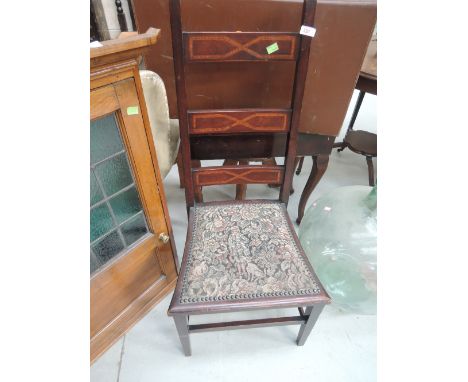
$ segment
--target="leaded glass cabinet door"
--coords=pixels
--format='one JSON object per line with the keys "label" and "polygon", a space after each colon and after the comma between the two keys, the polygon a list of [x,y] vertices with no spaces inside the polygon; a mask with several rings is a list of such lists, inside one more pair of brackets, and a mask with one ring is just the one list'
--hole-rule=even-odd
{"label": "leaded glass cabinet door", "polygon": [[136,78],[128,78],[91,90],[90,155],[90,261],[91,283],[91,356],[92,360],[104,351],[158,301],[173,288],[176,277],[175,254],[167,212],[152,141],[144,115],[146,106],[141,103]]}
{"label": "leaded glass cabinet door", "polygon": [[136,246],[147,237],[149,232],[146,219],[136,185],[133,172],[128,161],[128,155],[119,131],[117,115],[113,113],[91,121],[90,138],[91,143],[90,192],[91,207],[90,218],[90,231],[91,273],[94,273],[114,258]]}

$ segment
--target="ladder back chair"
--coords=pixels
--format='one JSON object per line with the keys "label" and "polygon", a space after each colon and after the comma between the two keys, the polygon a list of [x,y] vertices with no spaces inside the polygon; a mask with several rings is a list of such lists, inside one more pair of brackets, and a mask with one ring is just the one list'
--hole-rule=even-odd
{"label": "ladder back chair", "polygon": [[[191,355],[190,334],[205,331],[281,325],[300,325],[296,345],[303,346],[324,306],[330,299],[317,277],[301,246],[286,209],[290,193],[295,161],[298,126],[307,71],[311,37],[285,32],[190,32],[182,30],[180,0],[170,0],[173,51],[183,160],[186,200],[189,217],[187,237],[177,285],[167,313],[173,317],[186,356]],[[188,108],[184,66],[200,62],[252,61],[254,65],[269,60],[296,60],[293,96],[290,109],[250,109],[192,110]],[[243,135],[252,150],[251,157],[261,157],[262,148],[255,145],[255,136],[250,133],[260,132],[274,134],[281,133],[287,135],[287,141],[284,165],[246,165],[191,168],[191,139],[201,134],[216,135]],[[277,184],[281,186],[279,200],[249,200],[196,203],[193,193],[197,187],[219,184],[240,184],[254,183]],[[294,316],[203,324],[189,324],[189,316],[204,314],[298,307],[298,315]],[[302,25],[313,26],[316,0],[304,0]]]}

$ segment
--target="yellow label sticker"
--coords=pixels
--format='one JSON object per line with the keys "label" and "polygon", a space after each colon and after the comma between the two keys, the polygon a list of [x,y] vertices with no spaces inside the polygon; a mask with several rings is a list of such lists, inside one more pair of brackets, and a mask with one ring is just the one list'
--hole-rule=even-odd
{"label": "yellow label sticker", "polygon": [[268,54],[271,54],[279,50],[279,47],[277,43],[276,42],[272,44],[267,47],[266,48]]}
{"label": "yellow label sticker", "polygon": [[127,115],[137,115],[139,114],[139,110],[138,106],[130,106],[128,107],[127,108]]}

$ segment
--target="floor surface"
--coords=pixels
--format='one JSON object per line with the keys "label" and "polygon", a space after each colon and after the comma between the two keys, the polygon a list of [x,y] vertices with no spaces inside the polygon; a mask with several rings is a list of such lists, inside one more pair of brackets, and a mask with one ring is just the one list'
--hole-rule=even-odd
{"label": "floor surface", "polygon": [[[172,319],[165,314],[172,296],[168,296],[91,366],[91,382],[196,381],[212,382],[244,381],[284,381],[302,378],[315,382],[354,381],[376,381],[376,316],[357,315],[340,311],[332,305],[325,308],[305,345],[301,347],[294,345],[299,326],[263,328],[194,334],[191,338],[193,357],[184,357]],[[340,153],[333,150],[327,171],[309,199],[308,205],[323,194],[337,187],[348,185],[368,185],[367,168],[365,158],[346,150]],[[169,211],[174,232],[179,260],[182,256],[187,226],[184,192],[179,186],[177,169],[175,165],[164,181]],[[376,132],[376,96],[366,95],[354,128]],[[277,310],[268,312],[250,312],[190,318],[192,323],[236,319],[297,314],[295,310]],[[305,159],[301,175],[293,177],[295,193],[290,198],[288,210],[292,220],[296,219],[298,202],[312,165],[311,157]],[[205,201],[234,199],[235,185],[208,187],[204,189]],[[278,191],[264,185],[248,185],[247,198],[278,198]],[[357,96],[355,92],[340,135],[337,141],[344,135]],[[374,159],[375,169],[378,162]]]}

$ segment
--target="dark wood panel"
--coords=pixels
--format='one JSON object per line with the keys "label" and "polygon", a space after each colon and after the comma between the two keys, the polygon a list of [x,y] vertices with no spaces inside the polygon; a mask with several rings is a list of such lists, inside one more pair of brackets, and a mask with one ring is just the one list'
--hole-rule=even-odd
{"label": "dark wood panel", "polygon": [[288,132],[291,110],[254,109],[252,110],[240,110],[206,110],[188,111],[189,119],[189,131],[191,135],[204,134],[224,134],[262,132]]}
{"label": "dark wood panel", "polygon": [[[185,59],[189,61],[258,61],[281,60],[295,60],[298,52],[298,44],[299,38],[297,33],[275,32],[277,33],[253,32],[183,32]],[[274,44],[277,44],[277,50],[268,54],[267,48]]]}
{"label": "dark wood panel", "polygon": [[192,136],[190,140],[192,159],[200,160],[209,159],[229,159],[252,158],[264,158],[276,156],[285,156],[286,143],[287,137],[287,133],[279,133],[275,134],[260,134],[238,135],[221,135],[199,136]]}
{"label": "dark wood panel", "polygon": [[246,165],[242,166],[222,166],[198,168],[192,170],[194,183],[199,186],[204,186],[224,184],[251,184],[255,183],[270,184],[281,184],[283,177],[284,171],[282,166],[253,166]]}
{"label": "dark wood panel", "polygon": [[[287,134],[283,133],[275,134],[224,135],[192,136],[190,140],[192,158],[197,160],[253,158],[284,157],[285,155]],[[315,134],[306,134],[300,133],[298,139],[297,155],[299,156],[330,153],[335,137]]]}
{"label": "dark wood panel", "polygon": [[377,95],[377,80],[360,75],[356,84],[355,88],[362,91],[375,95]]}

